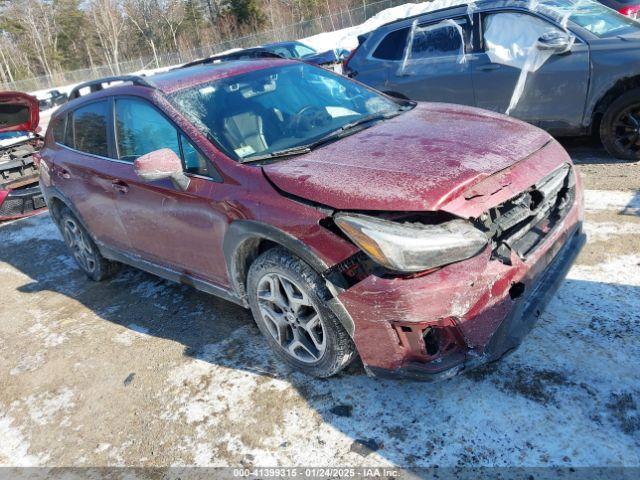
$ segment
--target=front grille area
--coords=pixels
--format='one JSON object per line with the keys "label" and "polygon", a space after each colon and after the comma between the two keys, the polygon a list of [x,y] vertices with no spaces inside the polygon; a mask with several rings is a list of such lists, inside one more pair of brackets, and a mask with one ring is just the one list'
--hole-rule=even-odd
{"label": "front grille area", "polygon": [[570,165],[565,164],[544,178],[531,188],[515,197],[485,213],[480,219],[481,227],[486,229],[493,242],[493,258],[510,265],[511,251],[515,252],[523,261],[543,242],[546,237],[565,216],[573,203],[575,196],[575,179]]}

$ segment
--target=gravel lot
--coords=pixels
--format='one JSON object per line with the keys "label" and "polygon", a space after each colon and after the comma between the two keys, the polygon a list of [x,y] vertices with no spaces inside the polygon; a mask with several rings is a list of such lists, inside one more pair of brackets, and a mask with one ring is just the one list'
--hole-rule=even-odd
{"label": "gravel lot", "polygon": [[304,465],[484,466],[488,465],[563,466],[640,466],[640,213],[640,164],[610,160],[602,151],[582,141],[566,141],[566,145],[580,166],[588,191],[586,225],[588,243],[537,327],[514,355],[494,365],[438,384],[384,381],[367,378],[357,364],[339,378],[319,381],[291,372],[270,356],[248,312],[235,305],[126,267],[112,281],[94,284],[76,269],[47,213],[0,227],[0,299],[0,465],[92,466],[113,465],[146,466],[185,465],[235,466]]}

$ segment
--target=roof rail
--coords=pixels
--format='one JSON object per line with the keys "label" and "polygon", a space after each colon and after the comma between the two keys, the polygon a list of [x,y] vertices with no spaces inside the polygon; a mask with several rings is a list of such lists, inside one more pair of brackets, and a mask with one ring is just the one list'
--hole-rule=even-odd
{"label": "roof rail", "polygon": [[[380,28],[396,24],[403,22],[407,20],[411,20],[422,17],[428,15],[467,6],[467,7],[472,4],[474,5],[479,4],[489,3],[493,0],[460,0],[460,3],[455,3],[444,6],[437,8],[433,10],[428,10],[421,13],[415,14],[411,16],[398,18],[385,23],[377,28]],[[515,0],[516,2],[519,0]]]}
{"label": "roof rail", "polygon": [[81,97],[80,91],[85,88],[90,88],[90,94],[104,89],[104,84],[110,84],[116,82],[129,82],[135,85],[148,87],[152,88],[156,88],[153,83],[141,76],[135,75],[122,75],[120,76],[105,77],[95,80],[85,82],[74,87],[69,95],[69,100]]}
{"label": "roof rail", "polygon": [[211,64],[237,60],[252,60],[268,58],[283,58],[283,57],[267,50],[261,47],[252,47],[225,54],[214,55],[206,58],[190,62],[175,68],[177,69],[188,68],[194,66]]}

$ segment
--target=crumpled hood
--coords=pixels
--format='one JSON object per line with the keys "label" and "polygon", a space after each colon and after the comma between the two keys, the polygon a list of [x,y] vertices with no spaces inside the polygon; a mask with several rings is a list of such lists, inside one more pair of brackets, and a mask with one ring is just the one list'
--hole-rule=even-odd
{"label": "crumpled hood", "polygon": [[35,132],[39,122],[39,107],[38,100],[34,97],[25,93],[19,92],[0,92],[0,132],[12,132],[16,131]]}
{"label": "crumpled hood", "polygon": [[[406,113],[358,133],[303,155],[286,159],[263,167],[267,176],[279,189],[299,197],[341,210],[421,211],[439,209],[492,174],[507,169],[540,149],[553,140],[546,132],[509,117],[479,109],[448,104],[424,103]],[[531,176],[530,186],[542,177],[539,167],[518,174]],[[544,165],[549,171],[556,166]]]}

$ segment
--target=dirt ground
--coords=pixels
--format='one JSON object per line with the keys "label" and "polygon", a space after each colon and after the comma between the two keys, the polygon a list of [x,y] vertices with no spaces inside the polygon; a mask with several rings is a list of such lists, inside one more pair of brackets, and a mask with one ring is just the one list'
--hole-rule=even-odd
{"label": "dirt ground", "polygon": [[396,465],[401,466],[640,466],[640,455],[640,234],[640,163],[615,162],[595,147],[570,141],[565,142],[583,174],[587,190],[586,232],[589,241],[538,325],[515,353],[497,364],[438,384],[385,381],[368,378],[357,364],[335,379],[315,380],[287,370],[270,355],[248,312],[232,304],[127,267],[109,282],[91,283],[76,267],[47,213],[0,227],[0,465],[92,466],[115,465],[140,466]]}

